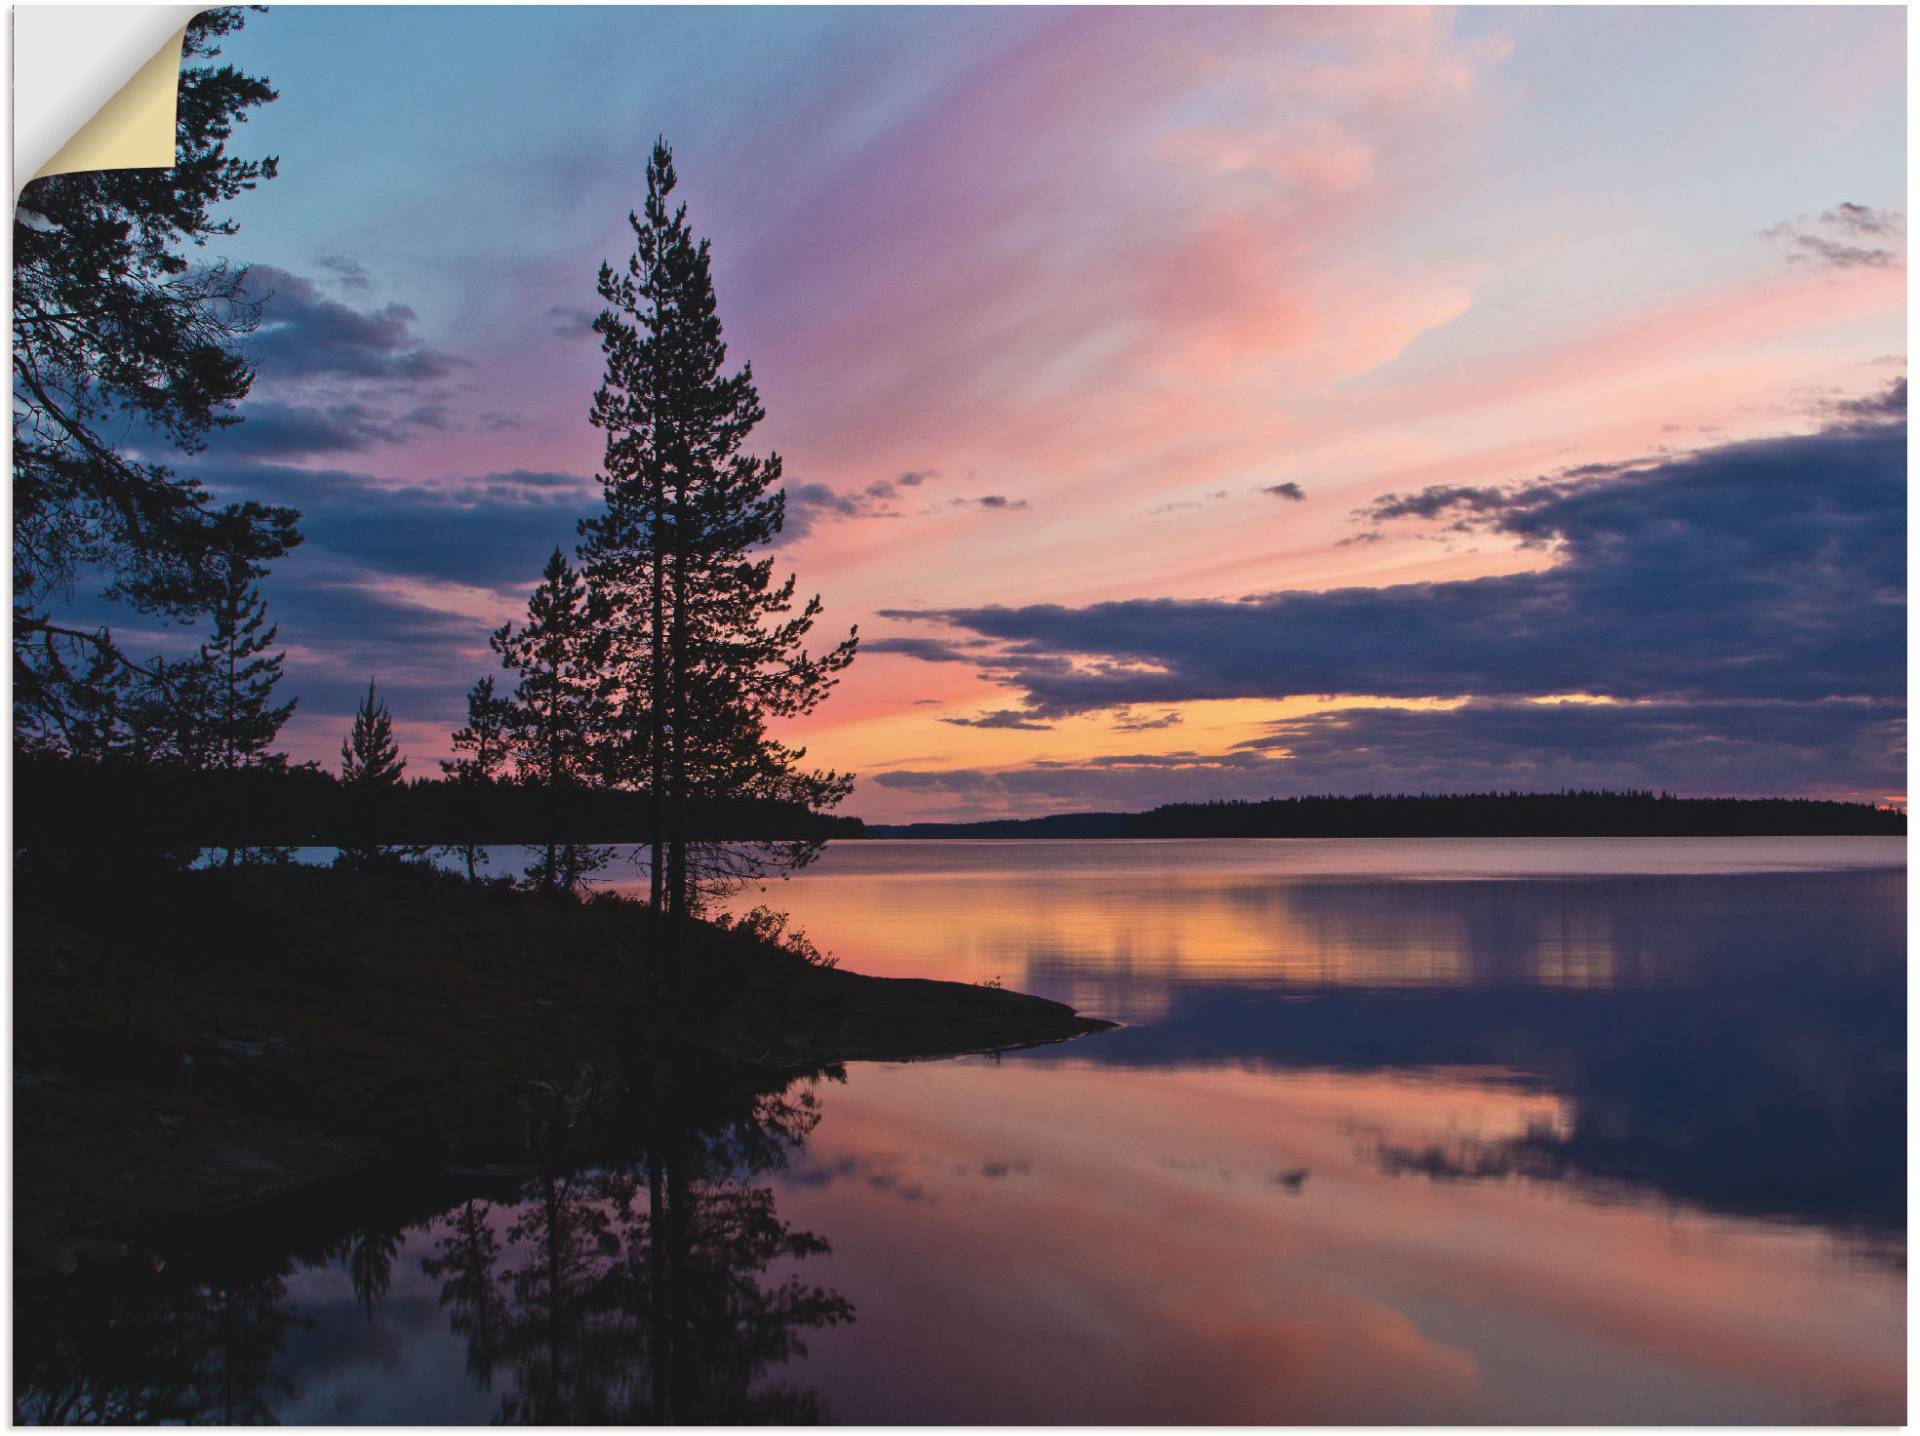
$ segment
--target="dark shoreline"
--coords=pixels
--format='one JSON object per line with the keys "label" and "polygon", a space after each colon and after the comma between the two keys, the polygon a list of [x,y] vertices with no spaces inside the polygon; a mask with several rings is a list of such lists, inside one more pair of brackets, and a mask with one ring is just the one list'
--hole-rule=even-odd
{"label": "dark shoreline", "polygon": [[1547,794],[1359,795],[1173,804],[1138,813],[1087,812],[951,823],[864,824],[860,837],[891,839],[1023,838],[1028,839],[1432,838],[1769,837],[1905,835],[1905,811],[1866,804],[1812,799],[1675,797],[1648,793],[1572,792]]}
{"label": "dark shoreline", "polygon": [[962,983],[876,978],[816,965],[744,932],[697,924],[687,971],[670,982],[647,957],[643,908],[620,898],[568,903],[426,871],[378,874],[287,867],[176,874],[117,903],[22,882],[15,920],[15,1270],[40,1277],[124,1257],[143,1231],[283,1199],[318,1185],[395,1167],[426,1173],[543,1161],[556,1133],[633,1106],[634,1093],[670,1066],[679,1088],[716,1099],[858,1060],[905,1061],[1050,1043],[1112,1027],[1040,997]]}

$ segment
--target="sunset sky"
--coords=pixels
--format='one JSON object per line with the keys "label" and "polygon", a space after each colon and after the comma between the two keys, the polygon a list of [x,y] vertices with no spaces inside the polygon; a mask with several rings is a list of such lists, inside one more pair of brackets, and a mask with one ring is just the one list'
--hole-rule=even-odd
{"label": "sunset sky", "polygon": [[595,269],[625,257],[653,136],[673,143],[693,226],[709,237],[733,361],[751,360],[768,416],[754,442],[785,457],[790,519],[779,555],[827,605],[825,638],[858,623],[864,651],[831,701],[800,729],[814,760],[862,775],[846,810],[872,820],[1138,808],[1177,799],[1336,791],[1633,785],[1703,793],[1799,793],[1879,799],[1904,792],[1905,13],[1897,7],[1725,9],[281,9],[252,17],[226,53],[282,95],[239,131],[239,151],[280,155],[281,176],[233,207],[266,311],[244,423],[186,465],[217,490],[301,507],[307,540],[266,583],[300,708],[282,736],[296,757],[332,762],[357,694],[377,675],[416,773],[432,771],[474,680],[493,669],[486,631],[518,614],[546,556],[597,501]]}

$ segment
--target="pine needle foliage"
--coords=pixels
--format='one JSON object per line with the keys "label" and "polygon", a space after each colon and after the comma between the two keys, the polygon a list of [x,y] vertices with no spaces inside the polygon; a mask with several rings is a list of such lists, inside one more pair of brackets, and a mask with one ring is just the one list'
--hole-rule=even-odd
{"label": "pine needle foliage", "polygon": [[555,548],[529,601],[527,620],[519,629],[509,622],[491,636],[490,642],[505,668],[519,680],[510,698],[502,700],[501,723],[507,754],[521,782],[539,786],[547,796],[548,831],[545,844],[526,875],[532,885],[551,890],[576,890],[609,861],[610,848],[560,840],[559,832],[569,790],[594,783],[606,725],[608,679],[603,671],[606,640],[599,607],[562,551]]}
{"label": "pine needle foliage", "polygon": [[391,823],[406,764],[394,734],[391,714],[385,702],[378,697],[376,682],[370,680],[367,696],[358,704],[349,735],[342,741],[340,780],[350,795],[353,839],[341,847],[339,861],[351,867],[419,857],[424,849],[384,841]]}
{"label": "pine needle foliage", "polygon": [[777,579],[770,547],[784,526],[781,458],[749,454],[746,441],[764,416],[749,364],[729,373],[707,241],[694,237],[684,205],[670,202],[677,183],[672,152],[662,139],[649,156],[644,209],[628,217],[636,245],[624,268],[602,265],[597,284],[604,307],[596,322],[606,368],[589,417],[604,432],[603,511],[581,524],[585,577],[603,608],[611,698],[602,759],[611,780],[650,792],[655,820],[648,855],[655,912],[682,918],[745,880],[792,870],[817,856],[818,842],[713,844],[690,839],[688,815],[701,802],[757,796],[831,809],[851,791],[852,776],[804,768],[804,750],[779,741],[772,726],[814,710],[854,657],[857,633],[816,653],[806,643],[822,608],[818,596],[799,600],[794,576]]}
{"label": "pine needle foliage", "polygon": [[217,208],[276,175],[276,158],[245,159],[227,152],[235,127],[276,94],[264,80],[215,63],[221,38],[244,24],[239,8],[205,10],[186,26],[176,117],[176,163],[170,168],[78,172],[37,179],[25,187],[15,211],[12,332],[14,675],[16,740],[30,750],[73,753],[87,745],[106,712],[149,695],[172,699],[164,670],[127,659],[105,627],[72,627],[55,621],[55,607],[85,581],[140,613],[189,622],[216,603],[229,562],[269,560],[298,542],[293,509],[250,503],[219,507],[199,481],[172,468],[167,453],[195,454],[212,432],[240,421],[233,408],[250,390],[255,375],[235,346],[259,323],[259,306],[247,296],[245,268],[193,258],[193,251],[238,229]]}

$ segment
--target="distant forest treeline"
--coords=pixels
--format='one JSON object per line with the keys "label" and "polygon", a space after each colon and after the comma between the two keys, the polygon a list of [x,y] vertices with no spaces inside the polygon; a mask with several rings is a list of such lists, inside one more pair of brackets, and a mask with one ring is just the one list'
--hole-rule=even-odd
{"label": "distant forest treeline", "polygon": [[[1803,799],[1682,798],[1648,792],[1565,792],[1548,794],[1370,795],[1174,804],[1139,813],[1092,812],[965,823],[872,824],[766,800],[708,804],[688,814],[686,838],[707,842],[895,838],[1152,838],[1905,835],[1906,814],[1865,804]],[[365,828],[367,795],[318,767],[276,765],[218,771],[96,762],[22,753],[15,762],[15,848],[87,851],[109,834],[115,843],[164,848],[346,846]],[[501,781],[475,786],[446,778],[401,782],[380,797],[379,826],[387,842],[428,847],[646,843],[651,836],[651,805],[646,791],[574,788],[558,796],[540,784]]]}
{"label": "distant forest treeline", "polygon": [[920,838],[1100,838],[1699,836],[1905,834],[1905,812],[1859,803],[1801,799],[1683,798],[1649,792],[1569,791],[1554,793],[1327,796],[1164,805],[1144,813],[1072,813],[1033,819],[867,826],[866,836]]}
{"label": "distant forest treeline", "polygon": [[[117,842],[164,848],[347,846],[364,830],[368,794],[316,767],[264,766],[212,771],[153,765],[101,763],[24,754],[15,761],[15,848],[87,851],[110,833]],[[382,841],[397,845],[538,845],[546,843],[645,843],[651,836],[649,797],[644,791],[575,788],[555,798],[545,786],[504,781],[475,786],[441,778],[402,782],[379,796]],[[766,801],[703,804],[688,814],[686,837],[697,840],[794,840],[861,835],[861,820],[812,813],[799,806]]]}

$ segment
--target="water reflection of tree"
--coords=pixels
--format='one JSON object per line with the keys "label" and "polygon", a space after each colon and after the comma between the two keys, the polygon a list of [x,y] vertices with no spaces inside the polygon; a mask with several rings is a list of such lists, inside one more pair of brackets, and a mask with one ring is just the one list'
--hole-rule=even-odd
{"label": "water reflection of tree", "polygon": [[273,1368],[297,1319],[287,1310],[284,1272],[195,1283],[170,1282],[158,1275],[130,1284],[121,1273],[81,1273],[51,1301],[16,1302],[15,1358],[16,1362],[15,1422],[21,1424],[144,1423],[271,1424],[271,1396],[291,1394],[291,1381]]}
{"label": "water reflection of tree", "polygon": [[489,1206],[471,1202],[454,1214],[422,1267],[438,1281],[453,1329],[467,1340],[469,1371],[487,1389],[497,1371],[511,1374],[498,1411],[502,1421],[537,1424],[576,1423],[807,1421],[825,1416],[816,1394],[763,1384],[765,1374],[805,1351],[803,1333],[853,1319],[845,1298],[793,1275],[769,1280],[769,1267],[828,1252],[827,1242],[779,1219],[772,1190],[752,1181],[778,1168],[819,1121],[811,1085],[758,1098],[720,1116],[694,1119],[651,1115],[646,1154],[634,1163],[573,1172],[552,1169],[536,1178],[498,1236]]}
{"label": "water reflection of tree", "polygon": [[348,1275],[356,1301],[361,1305],[371,1326],[375,1309],[384,1300],[391,1285],[392,1271],[402,1238],[401,1232],[362,1226],[350,1232],[337,1243],[333,1254],[340,1260]]}
{"label": "water reflection of tree", "polygon": [[429,1277],[441,1283],[441,1304],[449,1310],[451,1330],[466,1341],[468,1371],[481,1391],[490,1390],[505,1321],[505,1301],[493,1278],[500,1255],[499,1240],[487,1219],[491,1210],[488,1203],[470,1200],[449,1215],[447,1229],[436,1243],[433,1254],[423,1259],[422,1268]]}
{"label": "water reflection of tree", "polygon": [[[184,1260],[159,1272],[125,1261],[15,1293],[16,1422],[27,1424],[91,1422],[269,1423],[295,1387],[280,1364],[292,1328],[312,1324],[290,1310],[286,1278],[300,1268],[338,1264],[369,1321],[389,1291],[404,1234],[426,1227],[435,1239],[422,1264],[466,1349],[469,1374],[482,1391],[502,1385],[497,1416],[516,1424],[811,1421],[826,1415],[816,1394],[772,1383],[769,1373],[805,1351],[804,1334],[853,1319],[847,1300],[788,1271],[790,1264],[828,1252],[827,1242],[780,1219],[771,1188],[755,1181],[780,1168],[820,1120],[814,1087],[803,1083],[715,1109],[672,1089],[630,1118],[641,1140],[638,1158],[576,1166],[559,1161],[527,1183],[518,1200],[423,1207],[420,1194],[381,1191],[375,1206],[309,1228],[290,1250],[280,1218],[262,1244],[232,1232],[214,1231],[209,1261]],[[422,1210],[442,1210],[438,1220],[421,1223]]]}

